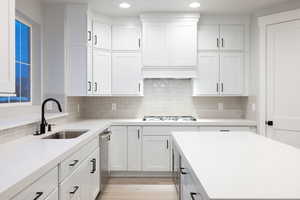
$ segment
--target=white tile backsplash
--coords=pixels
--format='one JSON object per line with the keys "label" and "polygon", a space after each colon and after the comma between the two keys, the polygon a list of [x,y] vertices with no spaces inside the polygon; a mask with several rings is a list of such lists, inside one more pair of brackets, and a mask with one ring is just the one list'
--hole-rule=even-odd
{"label": "white tile backsplash", "polygon": [[[89,118],[141,118],[146,115],[190,115],[201,118],[241,118],[245,117],[245,110],[247,101],[247,97],[192,97],[192,80],[170,79],[147,79],[144,83],[144,97],[86,97],[82,98],[81,112],[81,116]],[[218,110],[218,103],[223,103],[224,110]],[[112,109],[112,104],[116,104],[117,108],[114,112]]]}

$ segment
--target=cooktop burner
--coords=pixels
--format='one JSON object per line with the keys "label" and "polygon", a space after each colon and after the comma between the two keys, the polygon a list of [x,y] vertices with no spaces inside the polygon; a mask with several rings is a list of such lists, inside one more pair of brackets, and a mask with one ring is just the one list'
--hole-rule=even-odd
{"label": "cooktop burner", "polygon": [[191,116],[145,116],[143,119],[143,121],[180,121],[178,122],[183,121],[196,121],[196,118],[195,118]]}

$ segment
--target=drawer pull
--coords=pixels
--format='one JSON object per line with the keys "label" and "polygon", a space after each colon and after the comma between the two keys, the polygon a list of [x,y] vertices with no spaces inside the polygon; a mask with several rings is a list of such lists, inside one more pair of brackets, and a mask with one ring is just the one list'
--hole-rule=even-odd
{"label": "drawer pull", "polygon": [[79,186],[74,186],[74,190],[71,192],[69,193],[71,194],[75,194],[79,188]]}
{"label": "drawer pull", "polygon": [[36,192],[36,195],[34,199],[32,200],[38,200],[43,194],[43,192]]}
{"label": "drawer pull", "polygon": [[182,175],[184,175],[189,174],[183,170],[185,170],[185,168],[184,168],[180,168],[180,171]]}
{"label": "drawer pull", "polygon": [[196,197],[197,193],[191,192],[190,195],[192,200],[195,200],[195,195]]}
{"label": "drawer pull", "polygon": [[230,132],[230,130],[224,129],[225,130],[220,130],[220,132]]}
{"label": "drawer pull", "polygon": [[79,161],[80,160],[74,160],[73,163],[69,164],[70,167],[74,167]]}
{"label": "drawer pull", "polygon": [[90,173],[92,174],[96,172],[96,159],[92,159],[90,162],[92,163],[92,171]]}

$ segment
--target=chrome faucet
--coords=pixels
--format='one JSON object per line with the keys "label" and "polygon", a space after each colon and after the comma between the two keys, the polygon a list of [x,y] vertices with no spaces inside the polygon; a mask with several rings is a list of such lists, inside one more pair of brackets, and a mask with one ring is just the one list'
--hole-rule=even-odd
{"label": "chrome faucet", "polygon": [[41,118],[40,131],[38,134],[38,135],[45,134],[46,132],[47,122],[45,118],[45,106],[47,102],[52,101],[56,103],[60,112],[62,112],[62,109],[60,104],[58,100],[57,102],[57,100],[52,98],[47,98],[49,99],[44,100],[42,104]]}

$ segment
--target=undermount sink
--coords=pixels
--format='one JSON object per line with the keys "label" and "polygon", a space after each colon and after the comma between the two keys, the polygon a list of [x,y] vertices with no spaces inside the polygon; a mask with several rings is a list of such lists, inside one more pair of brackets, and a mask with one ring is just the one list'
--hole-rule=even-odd
{"label": "undermount sink", "polygon": [[57,132],[53,134],[42,138],[43,139],[73,139],[78,137],[86,133],[87,132],[89,131],[87,130],[83,130],[79,131],[63,131]]}

